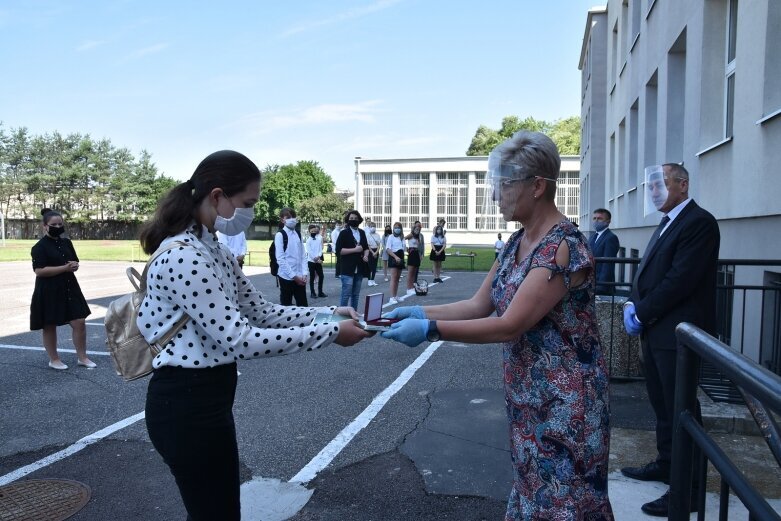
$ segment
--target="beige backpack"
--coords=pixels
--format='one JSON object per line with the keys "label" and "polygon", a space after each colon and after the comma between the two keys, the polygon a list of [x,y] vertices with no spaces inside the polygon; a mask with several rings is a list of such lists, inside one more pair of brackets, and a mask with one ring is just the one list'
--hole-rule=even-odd
{"label": "beige backpack", "polygon": [[127,381],[138,379],[151,373],[153,369],[152,364],[153,359],[162,349],[181,329],[190,317],[185,313],[171,330],[158,340],[154,345],[150,345],[143,336],[137,326],[138,313],[146,294],[148,269],[156,258],[167,251],[188,245],[180,240],[171,245],[159,250],[148,260],[141,276],[134,267],[127,268],[126,273],[135,291],[111,302],[108,307],[104,322],[106,333],[106,343],[113,360],[117,373]]}

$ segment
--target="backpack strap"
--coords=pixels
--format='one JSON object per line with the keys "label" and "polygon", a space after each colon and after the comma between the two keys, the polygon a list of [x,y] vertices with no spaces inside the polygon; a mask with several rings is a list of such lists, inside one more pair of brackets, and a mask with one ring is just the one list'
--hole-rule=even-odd
{"label": "backpack strap", "polygon": [[[131,267],[127,270],[128,277],[136,289],[146,294],[148,269],[157,258],[162,254],[168,251],[181,247],[188,246],[188,243],[181,241],[175,241],[174,243],[166,247],[155,252],[151,258],[147,262],[142,274],[140,277],[136,269]],[[169,331],[165,334],[154,344],[150,346],[152,351],[156,356],[162,349],[182,328],[190,318],[186,311]],[[138,285],[135,281],[134,277],[140,280]]]}

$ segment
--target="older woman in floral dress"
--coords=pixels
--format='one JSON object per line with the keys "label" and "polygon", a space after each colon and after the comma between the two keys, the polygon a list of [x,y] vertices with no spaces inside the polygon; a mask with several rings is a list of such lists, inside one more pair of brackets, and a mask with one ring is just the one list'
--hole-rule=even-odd
{"label": "older woman in floral dress", "polygon": [[613,520],[607,487],[609,437],[608,376],[599,338],[594,302],[594,263],[585,238],[555,207],[556,183],[561,161],[555,144],[544,134],[521,131],[497,147],[489,157],[488,190],[506,221],[519,221],[524,227],[512,235],[476,295],[467,300],[444,305],[395,308],[388,316],[403,319],[381,335],[414,346],[425,340],[450,340],[478,344],[502,342],[504,379],[514,480],[506,511],[506,520]]}

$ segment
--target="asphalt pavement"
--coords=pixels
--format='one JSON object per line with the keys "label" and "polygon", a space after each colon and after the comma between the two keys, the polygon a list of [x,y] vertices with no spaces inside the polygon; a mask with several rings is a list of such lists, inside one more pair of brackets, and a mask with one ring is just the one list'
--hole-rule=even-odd
{"label": "asphalt pavement", "polygon": [[[500,346],[443,342],[411,348],[374,337],[352,348],[334,347],[310,353],[241,362],[235,409],[242,473],[243,519],[284,520],[319,520],[502,519],[512,480],[502,391]],[[76,368],[68,327],[59,328],[61,350],[70,370],[57,372],[47,368],[39,332],[26,331],[33,276],[29,263],[4,263],[0,286],[0,373],[0,486],[33,478],[64,478],[80,481],[92,488],[92,500],[71,520],[182,519],[186,517],[171,476],[149,441],[142,416],[147,381],[125,383],[114,373],[105,351],[102,318],[109,301],[132,289],[124,276],[125,263],[84,263],[77,275],[94,313],[88,320],[88,345],[98,369]],[[611,417],[610,496],[618,520],[642,518],[639,505],[664,493],[662,484],[638,482],[621,477],[619,467],[644,463],[654,456],[653,420],[642,381],[611,382]],[[781,509],[781,474],[762,438],[733,432],[713,434],[779,512]],[[476,290],[486,274],[445,271],[445,283],[431,285],[427,297],[409,296],[403,304],[433,304],[469,298]],[[250,267],[246,270],[262,293],[275,302],[279,295],[272,277],[261,268]],[[332,271],[326,271],[326,298],[311,301],[309,305],[330,305],[338,302],[339,284]],[[737,416],[742,412],[713,405],[707,414]],[[380,274],[376,288],[363,287],[363,294],[389,290]],[[736,501],[732,503],[729,519],[746,519]],[[717,482],[710,480],[708,506],[715,507]],[[431,273],[420,275],[431,283]]]}

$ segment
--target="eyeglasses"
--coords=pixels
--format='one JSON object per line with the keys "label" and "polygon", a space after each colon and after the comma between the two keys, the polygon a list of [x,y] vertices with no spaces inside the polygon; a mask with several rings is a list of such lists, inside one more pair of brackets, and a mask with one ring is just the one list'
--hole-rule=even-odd
{"label": "eyeglasses", "polygon": [[532,175],[521,178],[505,179],[499,179],[493,183],[494,189],[498,189],[500,190],[508,188],[513,183],[536,179],[542,179],[547,181],[556,182],[556,180],[548,178],[541,176]]}

